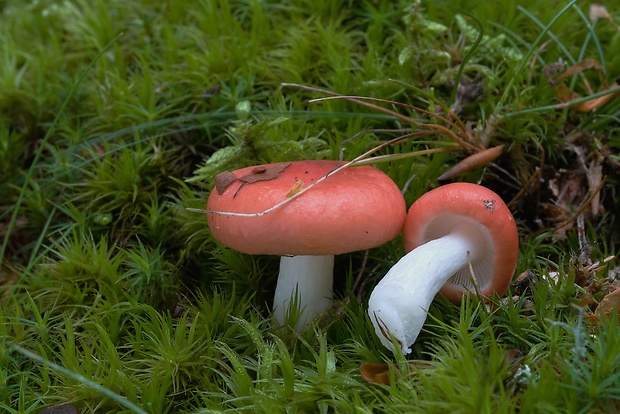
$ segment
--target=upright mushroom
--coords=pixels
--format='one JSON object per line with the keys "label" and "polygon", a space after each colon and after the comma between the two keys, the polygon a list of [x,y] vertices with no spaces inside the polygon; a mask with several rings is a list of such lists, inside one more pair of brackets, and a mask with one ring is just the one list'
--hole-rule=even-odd
{"label": "upright mushroom", "polygon": [[[331,305],[332,295],[334,255],[375,247],[394,238],[401,232],[406,214],[405,201],[398,187],[386,174],[371,166],[348,167],[330,176],[296,198],[264,215],[246,216],[207,214],[208,223],[214,237],[225,246],[247,254],[281,255],[280,269],[274,299],[274,312],[277,322],[283,323],[291,302],[297,293],[297,302],[302,313],[296,329],[302,330],[311,319]],[[222,173],[216,181],[216,187],[209,196],[206,210],[239,213],[259,213],[279,203],[330,173],[340,165],[337,161],[300,161],[243,168],[233,172]]]}
{"label": "upright mushroom", "polygon": [[515,269],[518,253],[518,235],[514,219],[508,208],[497,194],[483,186],[467,183],[453,183],[434,189],[420,197],[411,207],[407,215],[404,231],[405,249],[408,253],[396,264],[376,286],[369,299],[369,316],[383,345],[393,350],[392,336],[396,339],[403,353],[408,354],[424,323],[432,300],[440,290],[450,301],[459,301],[464,294],[477,291],[484,295],[505,294]]}

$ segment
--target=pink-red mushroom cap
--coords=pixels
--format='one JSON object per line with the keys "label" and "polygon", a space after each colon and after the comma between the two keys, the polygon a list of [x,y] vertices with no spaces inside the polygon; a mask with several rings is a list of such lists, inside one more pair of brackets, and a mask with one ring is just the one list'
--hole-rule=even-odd
{"label": "pink-red mushroom cap", "polygon": [[[207,214],[208,223],[214,237],[225,246],[249,254],[290,255],[330,255],[341,254],[375,247],[395,238],[402,230],[406,209],[404,200],[399,188],[385,173],[371,166],[348,167],[332,175],[299,197],[267,214],[254,217],[239,217],[227,215]],[[241,213],[259,213],[285,200],[292,190],[305,188],[338,167],[338,161],[300,161],[244,168],[233,172],[236,177],[246,176],[255,170],[262,175],[271,168],[287,165],[276,178],[249,183],[237,180],[228,185],[221,194],[214,188],[208,199],[207,210]]]}
{"label": "pink-red mushroom cap", "polygon": [[431,190],[414,202],[407,215],[404,231],[405,247],[408,253],[396,263],[374,289],[369,300],[369,315],[379,339],[387,348],[393,348],[393,337],[403,353],[411,352],[410,347],[415,341],[425,321],[432,300],[440,290],[450,300],[459,301],[464,294],[479,292],[483,295],[503,295],[508,288],[516,266],[518,254],[518,234],[514,219],[508,208],[497,194],[482,186],[466,183],[453,183]]}
{"label": "pink-red mushroom cap", "polygon": [[[309,320],[331,305],[334,255],[376,247],[396,237],[402,230],[406,213],[406,205],[400,189],[385,173],[371,166],[348,167],[334,173],[322,181],[317,182],[340,166],[337,161],[300,161],[243,168],[224,175],[209,196],[206,210],[231,213],[256,214],[248,217],[228,214],[207,214],[208,223],[214,238],[227,247],[249,254],[281,255],[280,272],[274,296],[274,315],[277,323],[284,323],[289,306],[295,298],[302,313],[297,325],[298,330],[303,329]],[[297,194],[307,187],[307,191],[266,214],[261,213]]]}

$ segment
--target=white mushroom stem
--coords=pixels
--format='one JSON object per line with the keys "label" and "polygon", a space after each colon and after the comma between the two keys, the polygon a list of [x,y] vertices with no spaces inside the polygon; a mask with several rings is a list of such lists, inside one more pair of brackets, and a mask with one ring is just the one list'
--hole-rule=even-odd
{"label": "white mushroom stem", "polygon": [[450,277],[460,269],[468,265],[468,260],[475,261],[479,255],[475,253],[484,247],[484,243],[471,224],[463,223],[454,228],[450,234],[428,242],[414,249],[396,263],[374,289],[369,300],[369,315],[377,334],[383,345],[394,351],[391,335],[395,338],[404,354],[411,353],[410,346],[414,343],[425,321],[429,307],[435,296]]}
{"label": "white mushroom stem", "polygon": [[[296,326],[297,331],[302,331],[313,318],[331,306],[332,299],[334,255],[315,256],[281,256],[280,271],[274,296],[274,317],[279,324],[283,324],[292,304],[296,304],[301,313],[299,320]],[[295,301],[296,292],[297,296]]]}

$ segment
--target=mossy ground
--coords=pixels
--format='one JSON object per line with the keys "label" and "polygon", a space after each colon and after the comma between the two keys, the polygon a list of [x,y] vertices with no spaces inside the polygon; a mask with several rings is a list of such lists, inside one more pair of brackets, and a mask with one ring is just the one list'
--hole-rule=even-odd
{"label": "mossy ground", "polygon": [[[600,301],[618,286],[617,252],[620,239],[618,176],[620,157],[620,99],[615,99],[584,113],[562,103],[599,92],[620,77],[620,10],[611,2],[601,2],[610,15],[590,20],[591,1],[558,1],[450,2],[316,0],[276,1],[243,0],[107,1],[0,0],[0,408],[11,413],[32,413],[67,402],[82,412],[497,412],[614,412],[620,408],[620,332],[616,315],[591,317]],[[303,334],[273,324],[269,312],[278,266],[277,257],[243,255],[220,246],[211,236],[204,216],[185,209],[204,207],[216,173],[249,164],[301,159],[338,159],[341,148],[349,160],[404,132],[369,132],[341,144],[363,130],[412,129],[425,135],[384,148],[375,155],[398,155],[454,146],[454,136],[464,138],[470,149],[388,159],[376,164],[404,188],[407,204],[439,184],[436,178],[476,149],[506,145],[500,158],[454,179],[487,185],[508,201],[518,223],[521,247],[513,289],[492,307],[473,297],[458,305],[436,298],[425,328],[408,359],[390,354],[375,337],[364,309],[371,289],[404,252],[400,238],[373,250],[336,257],[336,301],[332,314]],[[284,83],[394,101],[377,104],[409,117],[409,122],[344,99],[308,103],[326,94]],[[358,368],[365,362],[388,363],[390,385],[363,382]],[[448,126],[449,134],[437,132],[450,107],[464,123]],[[576,71],[559,82],[553,69]],[[428,114],[395,103],[417,106]]]}

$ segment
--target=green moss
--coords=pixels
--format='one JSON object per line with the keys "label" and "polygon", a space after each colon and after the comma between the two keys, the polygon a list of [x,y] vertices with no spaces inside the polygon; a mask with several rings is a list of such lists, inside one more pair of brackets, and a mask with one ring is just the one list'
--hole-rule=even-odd
{"label": "green moss", "polygon": [[[170,1],[3,0],[0,9],[0,409],[12,413],[35,413],[46,407],[68,402],[83,412],[451,412],[617,412],[620,399],[617,365],[620,352],[616,314],[590,319],[600,300],[615,287],[620,229],[617,217],[619,142],[617,97],[591,113],[566,108],[544,69],[561,60],[569,65],[593,58],[601,67],[568,77],[564,85],[583,96],[604,88],[618,76],[617,29],[607,19],[589,22],[587,4],[554,0],[543,8],[533,2],[479,2],[186,0]],[[407,204],[438,184],[437,177],[475,150],[504,144],[500,158],[456,179],[488,185],[509,202],[518,224],[521,243],[517,273],[529,271],[529,282],[490,304],[471,297],[458,306],[438,297],[431,307],[428,321],[409,357],[388,354],[374,334],[365,309],[372,288],[404,252],[401,238],[371,250],[336,257],[335,306],[306,333],[274,325],[270,313],[278,266],[277,257],[244,255],[221,246],[211,235],[204,217],[185,208],[204,208],[216,173],[258,163],[307,159],[353,159],[392,138],[413,132],[418,135],[378,150],[371,161],[403,187]],[[387,362],[391,381],[386,385],[364,383],[358,371],[362,362]],[[383,99],[378,110],[343,97],[313,102],[327,95],[319,89],[341,94]],[[420,150],[455,150],[417,155]]]}

